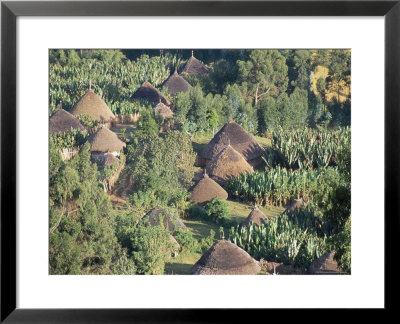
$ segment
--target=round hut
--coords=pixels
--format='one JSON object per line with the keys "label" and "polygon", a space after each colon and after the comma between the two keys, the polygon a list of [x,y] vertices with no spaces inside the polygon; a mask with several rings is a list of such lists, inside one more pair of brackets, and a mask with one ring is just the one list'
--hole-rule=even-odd
{"label": "round hut", "polygon": [[248,226],[252,223],[254,223],[258,225],[268,222],[268,217],[262,212],[259,209],[256,204],[255,204],[252,210],[248,216],[244,221],[243,224],[244,226]]}
{"label": "round hut", "polygon": [[324,254],[319,258],[314,261],[313,261],[308,270],[310,274],[339,274],[340,270],[337,263],[334,259],[335,251],[333,250]]}
{"label": "round hut", "polygon": [[75,103],[75,104],[71,110],[71,113],[76,116],[79,115],[89,115],[92,119],[104,124],[109,123],[116,117],[114,115],[103,99],[102,99],[90,89]]}
{"label": "round hut", "polygon": [[235,150],[229,143],[228,145],[216,155],[214,157],[207,165],[206,169],[211,178],[220,184],[223,185],[229,181],[229,179],[237,177],[244,173],[253,172],[253,167],[249,165],[249,164],[240,153]]}
{"label": "round hut", "polygon": [[190,87],[191,89],[191,85],[175,71],[167,80],[163,85],[163,87],[166,87],[169,94],[173,96],[179,92],[187,92]]}
{"label": "round hut", "polygon": [[209,70],[197,59],[193,56],[193,52],[192,50],[192,55],[189,59],[184,66],[183,71],[182,69],[181,74],[194,75],[198,76],[199,75],[208,76],[209,74]]}
{"label": "round hut", "polygon": [[294,202],[293,202],[290,204],[288,206],[285,210],[285,212],[290,211],[294,211],[296,209],[304,209],[305,207],[305,205],[302,199],[295,199]]}
{"label": "round hut", "polygon": [[105,126],[100,127],[95,133],[90,136],[88,140],[91,146],[92,158],[96,160],[100,160],[104,163],[107,158],[107,154],[111,154],[115,157],[119,156],[120,152],[126,145],[123,141],[121,141],[115,133],[110,130]]}
{"label": "round hut", "polygon": [[160,99],[160,102],[155,106],[154,111],[155,115],[160,114],[163,120],[174,117],[173,116],[173,113],[170,108],[163,103],[162,103]]}
{"label": "round hut", "polygon": [[191,196],[191,200],[199,204],[205,203],[210,201],[217,197],[224,200],[228,199],[228,193],[216,182],[212,179],[205,173],[203,177],[193,188]]}
{"label": "round hut", "polygon": [[199,275],[251,275],[258,274],[261,269],[258,262],[254,259],[245,251],[236,245],[224,239],[222,239],[217,242],[207,251],[204,254],[192,268],[192,274]]}
{"label": "round hut", "polygon": [[166,105],[170,105],[170,101],[158,90],[147,81],[145,81],[137,91],[133,94],[132,98],[135,99],[140,99],[148,101],[155,104],[159,103],[160,101],[164,104]]}
{"label": "round hut", "polygon": [[173,232],[179,229],[184,230],[182,231],[187,231],[187,227],[185,225],[178,216],[175,215],[171,212],[164,210],[164,207],[158,206],[148,212],[142,219],[143,222],[152,226],[156,226],[160,225],[161,219],[163,225],[168,231]]}
{"label": "round hut", "polygon": [[263,164],[262,157],[265,151],[251,135],[242,127],[234,121],[230,121],[221,128],[204,149],[200,152],[200,156],[202,164],[206,164],[210,161],[229,144],[238,152],[239,152],[252,167],[257,167]]}
{"label": "round hut", "polygon": [[87,132],[86,128],[85,128],[75,116],[68,112],[63,109],[60,109],[52,115],[49,120],[49,132],[52,133],[57,133],[70,132],[71,128],[80,130],[82,132]]}

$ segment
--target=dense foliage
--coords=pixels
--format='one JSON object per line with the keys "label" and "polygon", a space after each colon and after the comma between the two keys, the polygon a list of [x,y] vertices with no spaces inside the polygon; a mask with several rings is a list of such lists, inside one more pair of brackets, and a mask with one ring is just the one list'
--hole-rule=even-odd
{"label": "dense foliage", "polygon": [[[101,167],[90,161],[88,134],[74,131],[50,136],[49,189],[50,212],[49,217],[49,268],[51,274],[162,274],[174,248],[169,235],[174,236],[179,244],[181,253],[204,253],[215,241],[215,231],[196,240],[193,232],[180,230],[170,233],[162,226],[145,226],[140,218],[152,208],[159,205],[181,217],[198,218],[215,229],[216,224],[229,228],[232,224],[227,202],[215,199],[201,207],[189,202],[189,189],[192,185],[195,157],[192,140],[196,135],[209,136],[232,118],[252,134],[270,138],[271,143],[265,153],[266,169],[243,175],[229,181],[226,187],[230,197],[267,206],[282,206],[297,198],[302,198],[308,205],[306,210],[285,213],[260,226],[231,228],[230,240],[250,253],[254,258],[305,267],[329,249],[336,249],[336,259],[344,273],[350,273],[351,149],[350,109],[351,105],[350,50],[199,50],[194,54],[209,68],[209,76],[183,76],[192,86],[187,92],[171,97],[162,85],[175,69],[179,71],[191,53],[186,50],[50,50],[49,115],[61,107],[69,111],[90,86],[106,103],[114,114],[129,114],[140,111],[140,119],[128,130],[122,128],[120,137],[128,144],[117,165]],[[167,124],[159,115],[154,114],[154,104],[141,100],[132,100],[132,94],[147,80],[170,100],[174,116]],[[123,182],[127,187],[127,199],[124,208],[113,208],[104,189],[108,180],[126,161]],[[100,124],[87,116],[77,116],[91,135]],[[80,153],[68,161],[62,161],[60,151],[64,148],[80,148]]]}
{"label": "dense foliage", "polygon": [[314,216],[310,209],[288,212],[276,218],[272,218],[266,223],[259,226],[253,223],[249,227],[243,226],[241,227],[231,228],[229,240],[241,247],[257,260],[263,258],[268,261],[279,262],[286,264],[291,264],[305,268],[309,266],[312,262],[326,252],[327,248],[327,240],[320,220]]}
{"label": "dense foliage", "polygon": [[279,127],[271,131],[272,142],[272,146],[266,154],[266,160],[270,166],[280,165],[288,169],[292,169],[315,168],[340,165],[342,161],[340,159],[342,151],[346,150],[350,151],[351,139],[351,132],[350,127],[341,127],[333,129],[320,128],[322,129],[300,128],[294,130],[286,129]]}

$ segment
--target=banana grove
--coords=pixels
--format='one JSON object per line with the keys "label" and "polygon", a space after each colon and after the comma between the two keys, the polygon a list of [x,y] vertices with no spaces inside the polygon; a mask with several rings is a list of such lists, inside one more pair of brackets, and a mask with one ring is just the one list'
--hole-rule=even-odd
{"label": "banana grove", "polygon": [[351,127],[339,127],[334,129],[324,128],[310,129],[312,128],[302,128],[294,130],[283,129],[279,127],[271,131],[272,141],[272,147],[267,152],[265,157],[268,165],[273,166],[280,165],[288,169],[315,169],[319,167],[336,166],[341,162],[338,159],[343,149],[350,149],[351,141]]}
{"label": "banana grove", "polygon": [[130,99],[132,95],[140,86],[146,80],[156,87],[161,85],[170,75],[171,66],[176,58],[170,55],[158,57],[151,57],[144,55],[135,61],[123,60],[117,63],[101,61],[96,59],[81,59],[78,65],[61,65],[59,62],[50,64],[49,71],[49,82],[50,86],[49,93],[49,111],[50,115],[56,111],[62,102],[63,108],[69,111],[77,100],[87,91],[91,82],[93,91],[101,97],[115,114],[127,114],[135,112],[141,107],[136,103],[132,103]]}
{"label": "banana grove", "polygon": [[324,227],[319,219],[313,216],[311,209],[307,208],[305,211],[298,210],[287,212],[279,217],[271,218],[267,223],[259,225],[251,223],[249,227],[243,226],[232,227],[228,239],[249,253],[254,258],[258,260],[262,258],[271,262],[282,262],[285,264],[291,264],[300,267],[306,268],[316,259],[326,252],[328,248],[327,237]]}
{"label": "banana grove", "polygon": [[318,188],[320,175],[324,173],[325,169],[311,170],[300,170],[290,171],[277,165],[275,169],[267,169],[262,172],[245,173],[236,178],[232,178],[225,187],[231,197],[235,197],[245,201],[255,202],[259,205],[281,206],[287,204],[290,200],[295,198],[299,199],[301,198],[306,201],[312,199],[313,195]]}

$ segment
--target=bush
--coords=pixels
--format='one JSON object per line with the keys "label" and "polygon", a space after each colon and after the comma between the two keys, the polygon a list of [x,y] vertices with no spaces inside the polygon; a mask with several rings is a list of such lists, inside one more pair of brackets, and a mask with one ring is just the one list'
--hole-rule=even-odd
{"label": "bush", "polygon": [[195,218],[207,219],[207,214],[204,208],[194,203],[190,205],[189,205],[187,209],[186,210],[188,217]]}
{"label": "bush", "polygon": [[336,251],[334,258],[337,262],[339,267],[344,273],[351,274],[351,218],[349,217],[345,224],[344,229],[340,232],[330,238],[329,242],[332,248]]}
{"label": "bush", "polygon": [[176,230],[174,233],[173,237],[174,236],[177,242],[179,243],[181,251],[186,251],[191,253],[193,252],[197,252],[201,249],[200,248],[198,241],[193,237],[193,233],[189,231],[184,231],[180,229]]}
{"label": "bush", "polygon": [[150,226],[146,227],[142,225],[139,225],[133,234],[131,243],[133,252],[132,254],[136,265],[138,274],[163,274],[164,272],[165,263],[170,256],[173,248],[170,239],[170,235],[168,231],[160,226]]}
{"label": "bush", "polygon": [[229,206],[227,202],[219,198],[215,198],[210,202],[208,202],[205,206],[205,211],[208,217],[213,220],[218,224],[225,225],[229,225],[230,221]]}
{"label": "bush", "polygon": [[202,253],[206,252],[209,248],[210,249],[213,244],[214,244],[215,233],[211,228],[210,232],[209,236],[208,236],[204,238],[200,241],[200,248]]}

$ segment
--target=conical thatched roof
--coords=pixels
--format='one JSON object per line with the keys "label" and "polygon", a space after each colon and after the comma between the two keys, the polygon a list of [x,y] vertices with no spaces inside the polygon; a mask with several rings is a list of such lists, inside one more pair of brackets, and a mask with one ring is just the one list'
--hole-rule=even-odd
{"label": "conical thatched roof", "polygon": [[223,239],[215,243],[199,260],[192,268],[192,273],[199,275],[250,275],[259,273],[261,269],[257,261],[252,258],[247,252],[230,242]]}
{"label": "conical thatched roof", "polygon": [[238,152],[244,156],[247,161],[252,160],[263,155],[264,154],[264,150],[252,136],[242,127],[234,121],[229,121],[231,122],[226,123],[201,152],[201,156],[206,159],[210,160],[212,159],[229,144]]}
{"label": "conical thatched roof", "polygon": [[314,274],[330,274],[328,273],[335,274],[340,273],[340,270],[337,263],[334,259],[335,251],[333,250],[331,251],[326,253],[312,263],[309,268],[309,273]]}
{"label": "conical thatched roof", "polygon": [[249,165],[242,155],[238,152],[230,145],[228,145],[213,158],[208,164],[206,168],[208,174],[216,181],[221,184],[225,184],[231,178],[237,177],[242,174],[249,172],[253,172],[253,167]]}
{"label": "conical thatched roof", "polygon": [[91,152],[100,152],[104,153],[111,152],[118,152],[122,150],[126,145],[123,141],[121,141],[115,133],[110,130],[105,126],[103,126],[90,136],[88,140],[91,145]]}
{"label": "conical thatched roof", "polygon": [[107,166],[112,165],[119,162],[119,159],[112,154],[111,153],[107,153],[105,156],[104,165]]}
{"label": "conical thatched roof", "polygon": [[157,206],[148,212],[141,220],[153,226],[160,225],[160,220],[162,220],[164,226],[168,231],[173,232],[178,229],[185,231],[188,229],[184,224],[179,217],[170,212],[165,211],[163,207]]}
{"label": "conical thatched roof", "polygon": [[191,196],[191,200],[197,203],[202,203],[210,201],[217,197],[224,200],[228,199],[228,194],[218,183],[212,180],[206,173],[203,178],[194,186]]}
{"label": "conical thatched roof", "polygon": [[186,63],[181,73],[185,73],[189,75],[207,75],[209,74],[209,70],[197,59],[193,56],[189,58],[189,59]]}
{"label": "conical thatched roof", "polygon": [[180,92],[186,92],[191,86],[189,83],[176,72],[174,74],[170,76],[164,84],[163,86],[168,88],[167,92],[173,96],[177,93]]}
{"label": "conical thatched roof", "polygon": [[60,109],[52,115],[49,120],[49,132],[52,133],[56,133],[67,132],[71,131],[71,128],[78,129],[83,132],[84,132],[88,131],[86,129],[75,116],[68,112],[63,109]]}
{"label": "conical thatched roof", "polygon": [[304,209],[305,207],[305,205],[302,199],[295,199],[293,203],[292,203],[286,208],[285,212],[288,211],[294,211],[296,209]]}
{"label": "conical thatched roof", "polygon": [[161,102],[167,105],[170,105],[170,101],[158,90],[148,82],[146,80],[137,91],[133,94],[132,98],[135,99],[143,99],[153,103],[157,103]]}
{"label": "conical thatched roof", "polygon": [[163,119],[171,118],[173,117],[173,113],[169,107],[164,104],[160,101],[156,106],[154,109],[155,114],[159,114],[158,113],[162,116]]}
{"label": "conical thatched roof", "polygon": [[87,115],[91,116],[93,120],[96,120],[100,122],[107,122],[111,120],[115,117],[113,113],[102,99],[90,89],[78,100],[78,101],[71,110],[71,113],[76,116],[77,115]]}
{"label": "conical thatched roof", "polygon": [[264,223],[268,221],[268,217],[262,212],[261,212],[257,206],[256,204],[248,216],[243,223],[244,226],[248,226],[252,222],[258,225],[261,225],[261,223]]}

